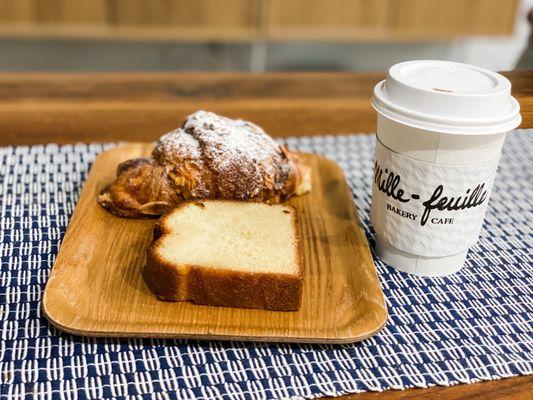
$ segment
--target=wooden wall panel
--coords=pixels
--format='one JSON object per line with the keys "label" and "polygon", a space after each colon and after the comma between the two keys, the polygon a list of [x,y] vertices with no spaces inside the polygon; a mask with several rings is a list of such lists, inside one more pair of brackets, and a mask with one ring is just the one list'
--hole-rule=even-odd
{"label": "wooden wall panel", "polygon": [[358,26],[372,26],[381,25],[385,22],[384,13],[387,0],[295,0],[288,1],[284,0],[266,0],[268,11],[267,19],[269,24],[273,26],[323,26],[327,27]]}
{"label": "wooden wall panel", "polygon": [[106,0],[60,0],[60,18],[62,23],[69,24],[75,24],[79,23],[88,24],[107,24],[107,4]]}
{"label": "wooden wall panel", "polygon": [[106,0],[0,0],[0,21],[10,24],[51,24],[49,23],[62,24],[95,23],[101,24],[105,22],[106,14]]}
{"label": "wooden wall panel", "polygon": [[4,22],[13,23],[26,23],[33,20],[33,0],[0,0],[0,21]]}
{"label": "wooden wall panel", "polygon": [[168,0],[110,0],[109,6],[111,17],[111,24],[119,26],[164,26],[169,24],[169,9],[172,2]]}
{"label": "wooden wall panel", "polygon": [[121,25],[136,26],[140,25],[186,27],[228,27],[232,29],[244,28],[251,29],[256,25],[255,11],[256,11],[255,0],[149,0],[113,0],[111,7],[115,8],[116,24]]}
{"label": "wooden wall panel", "polygon": [[475,18],[471,19],[470,32],[474,34],[484,33],[489,34],[510,34],[513,32],[519,6],[520,0],[507,0],[503,1],[499,0],[477,0],[478,6],[470,10],[470,14],[475,14]]}
{"label": "wooden wall panel", "polygon": [[409,40],[425,41],[477,34],[497,35],[510,34],[513,29],[519,0],[0,0],[0,36],[17,35],[31,37],[79,37],[144,39],[195,40],[223,41],[284,40],[380,41]]}
{"label": "wooden wall panel", "polygon": [[453,0],[439,1],[417,0],[389,0],[389,25],[392,32],[409,36],[416,35],[423,35],[425,31],[428,37],[437,37],[442,36],[449,37],[473,34],[510,34],[513,30],[518,0]]}
{"label": "wooden wall panel", "polygon": [[255,29],[257,25],[258,20],[259,2],[254,0],[203,0],[197,1],[199,9],[198,12],[198,26],[226,27],[229,28],[234,27],[241,27],[245,29]]}
{"label": "wooden wall panel", "polygon": [[147,33],[160,37],[168,36],[188,40],[213,40],[217,41],[238,39],[239,40],[253,40],[257,35],[257,16],[259,0],[136,0],[111,0],[110,7],[111,20],[119,32],[126,32],[130,35],[142,37]]}
{"label": "wooden wall panel", "polygon": [[263,16],[264,31],[267,38],[277,39],[290,38],[311,38],[322,39],[326,38],[353,39],[359,36],[382,32],[386,26],[387,20],[387,0],[293,0],[289,1],[281,0],[265,0]]}

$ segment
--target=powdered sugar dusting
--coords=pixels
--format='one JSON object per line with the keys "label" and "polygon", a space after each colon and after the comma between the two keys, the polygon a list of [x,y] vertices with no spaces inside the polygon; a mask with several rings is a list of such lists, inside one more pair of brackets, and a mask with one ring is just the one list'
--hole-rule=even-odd
{"label": "powdered sugar dusting", "polygon": [[174,163],[178,159],[198,159],[201,155],[198,141],[193,137],[187,133],[181,128],[179,128],[164,135],[160,138],[156,147],[154,150],[153,155],[161,164]]}
{"label": "powdered sugar dusting", "polygon": [[183,127],[185,131],[193,136],[199,142],[202,154],[214,175],[216,186],[222,197],[247,198],[258,196],[268,183],[267,181],[271,182],[274,188],[280,180],[280,167],[285,160],[278,145],[259,127],[249,122],[222,117],[210,112],[199,111],[188,117]]}
{"label": "powdered sugar dusting", "polygon": [[244,199],[260,198],[264,193],[282,191],[291,167],[280,146],[259,127],[247,121],[235,120],[204,111],[198,111],[188,117],[182,127],[162,136],[152,154],[161,165],[174,166],[175,171],[188,162],[193,164],[196,171],[189,171],[189,178],[193,175],[198,176],[191,190],[195,197],[214,197]]}

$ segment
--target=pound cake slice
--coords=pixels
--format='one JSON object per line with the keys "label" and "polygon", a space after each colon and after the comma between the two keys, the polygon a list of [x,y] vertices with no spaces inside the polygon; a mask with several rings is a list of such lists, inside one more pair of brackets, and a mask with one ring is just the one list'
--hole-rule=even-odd
{"label": "pound cake slice", "polygon": [[226,200],[206,200],[201,202],[187,202],[163,216],[157,223],[154,230],[154,240],[148,251],[144,278],[150,289],[159,299],[169,301],[191,301],[197,304],[287,311],[299,309],[301,303],[302,283],[302,266],[296,212],[291,206],[279,204],[274,205]]}

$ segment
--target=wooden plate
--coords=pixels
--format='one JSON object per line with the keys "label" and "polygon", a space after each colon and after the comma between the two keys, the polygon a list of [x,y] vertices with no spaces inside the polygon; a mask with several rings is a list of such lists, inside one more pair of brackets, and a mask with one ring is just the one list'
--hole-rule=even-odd
{"label": "wooden plate", "polygon": [[365,236],[361,230],[352,197],[341,170],[336,163],[316,155],[305,155],[313,170],[313,192],[289,201],[297,208],[300,224],[304,262],[303,308],[297,312],[283,312],[203,306],[186,303],[171,303],[159,301],[152,295],[141,277],[147,247],[151,240],[154,221],[121,219],[107,212],[96,203],[97,193],[114,179],[117,165],[124,160],[149,154],[153,144],[127,144],[105,152],[96,158],[69,225],[45,290],[43,301],[44,314],[59,329],[75,334],[93,336],[149,337],[171,337],[289,342],[338,343],[359,341],[376,333],[386,323],[387,313],[383,295]]}

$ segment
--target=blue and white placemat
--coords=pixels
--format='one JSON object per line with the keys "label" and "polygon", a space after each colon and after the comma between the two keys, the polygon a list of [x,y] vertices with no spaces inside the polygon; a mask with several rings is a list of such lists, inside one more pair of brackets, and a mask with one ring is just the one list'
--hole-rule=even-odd
{"label": "blue and white placemat", "polygon": [[[533,268],[532,264],[533,190],[533,130],[513,132],[507,139],[481,238],[470,252],[465,266],[458,274],[443,278],[420,278],[397,272],[375,259],[390,313],[386,327],[377,335],[359,344],[335,345],[307,345],[207,342],[157,339],[132,340],[81,338],[62,333],[49,326],[42,314],[40,301],[48,275],[92,160],[107,146],[95,145],[12,147],[0,148],[0,387],[1,399],[31,398],[42,399],[128,398],[239,399],[306,398],[357,392],[467,383],[533,373]],[[370,197],[374,137],[370,135],[349,135],[336,137],[325,136],[285,139],[293,149],[321,153],[339,162],[352,189],[369,242],[373,245],[373,233],[369,223]]]}

